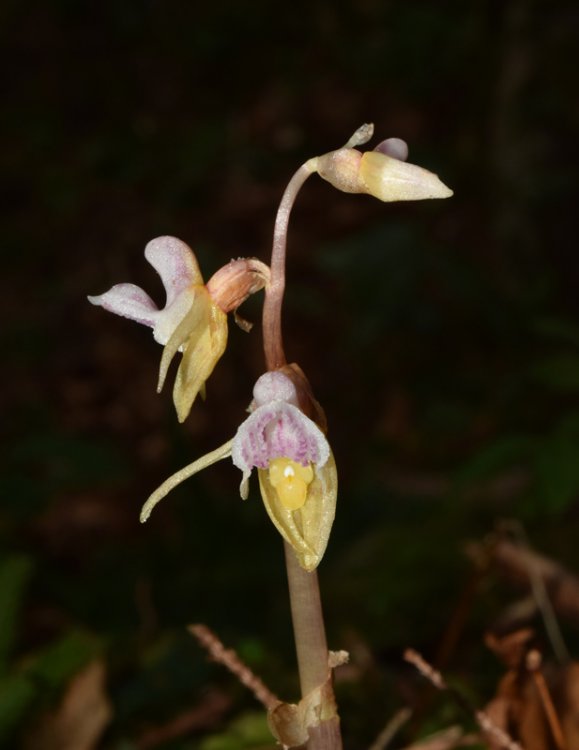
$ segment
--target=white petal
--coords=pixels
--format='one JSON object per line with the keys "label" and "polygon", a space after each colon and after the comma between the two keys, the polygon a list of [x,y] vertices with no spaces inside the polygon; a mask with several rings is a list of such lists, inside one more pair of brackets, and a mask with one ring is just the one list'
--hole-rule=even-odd
{"label": "white petal", "polygon": [[171,305],[175,298],[185,289],[194,284],[202,284],[203,280],[195,257],[188,245],[175,237],[163,236],[150,241],[145,248],[145,257],[160,276],[166,291],[167,299],[166,306]]}
{"label": "white petal", "polygon": [[154,330],[154,337],[156,341],[162,345],[166,345],[180,323],[191,308],[195,296],[194,290],[189,287],[184,290],[169,304],[164,309],[160,311],[156,319]]}
{"label": "white petal", "polygon": [[94,305],[101,306],[106,310],[148,326],[154,327],[157,321],[159,310],[148,294],[135,284],[123,283],[114,286],[108,291],[103,294],[95,296],[88,296],[88,300]]}

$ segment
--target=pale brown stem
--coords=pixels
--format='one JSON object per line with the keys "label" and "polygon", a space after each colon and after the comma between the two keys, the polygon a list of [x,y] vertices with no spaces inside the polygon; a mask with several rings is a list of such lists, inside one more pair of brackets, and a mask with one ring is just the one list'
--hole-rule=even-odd
{"label": "pale brown stem", "polygon": [[286,364],[281,327],[281,310],[285,286],[285,263],[288,225],[290,213],[298,193],[305,181],[315,170],[316,159],[311,159],[298,169],[288,184],[280,202],[275,222],[270,271],[270,283],[267,285],[263,310],[263,336],[265,357],[268,370],[276,370]]}
{"label": "pale brown stem", "polygon": [[[330,673],[329,659],[317,572],[307,572],[301,567],[293,550],[289,544],[284,542],[292,618],[299,671],[301,693],[303,698],[327,681]],[[341,750],[342,744],[339,721],[337,716],[329,720],[323,721],[310,732],[310,737],[306,750]]]}
{"label": "pale brown stem", "polygon": [[[291,546],[284,542],[290,600],[302,697],[326,683],[330,674],[329,659],[317,573],[302,570]],[[266,290],[263,312],[263,336],[266,364],[269,371],[275,370],[286,364],[281,327],[281,311],[285,286],[285,264],[288,226],[290,214],[297,195],[305,181],[316,170],[316,159],[311,159],[300,167],[290,181],[282,197],[276,218],[270,267],[270,280]],[[311,730],[306,750],[338,750],[342,748],[339,721],[337,716],[319,724]]]}
{"label": "pale brown stem", "polygon": [[303,697],[327,680],[329,668],[328,658],[329,658],[317,575],[317,571],[307,572],[301,567],[291,546],[284,542],[291,609],[298,662],[301,692]]}

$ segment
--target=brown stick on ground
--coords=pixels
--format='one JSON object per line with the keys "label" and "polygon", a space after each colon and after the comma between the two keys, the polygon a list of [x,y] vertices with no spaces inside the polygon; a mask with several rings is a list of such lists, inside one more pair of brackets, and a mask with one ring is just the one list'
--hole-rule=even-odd
{"label": "brown stick on ground", "polygon": [[280,703],[279,698],[269,690],[262,680],[253,673],[248,666],[243,663],[234,650],[226,648],[217,636],[206,625],[198,624],[187,627],[189,632],[196,637],[199,642],[208,652],[213,659],[224,666],[233,674],[251,691],[258,701],[262,703],[268,710]]}
{"label": "brown stick on ground", "polygon": [[481,730],[499,746],[505,750],[524,750],[520,744],[514,740],[496,724],[490,718],[485,712],[474,709],[462,693],[447,684],[440,672],[436,670],[414,649],[407,649],[404,653],[404,659],[411,664],[439,690],[448,692],[461,709],[474,717]]}
{"label": "brown stick on ground", "polygon": [[567,746],[563,734],[562,728],[545,679],[541,669],[541,663],[542,659],[541,655],[537,650],[533,649],[527,654],[526,661],[526,666],[532,677],[538,692],[557,750],[567,750]]}
{"label": "brown stick on ground", "polygon": [[384,750],[403,725],[408,721],[412,714],[412,709],[405,707],[397,711],[394,715],[388,722],[377,737],[368,750]]}
{"label": "brown stick on ground", "polygon": [[532,586],[531,577],[533,573],[541,577],[544,583],[551,603],[558,614],[579,624],[579,578],[556,562],[525,547],[514,543],[503,538],[490,546],[487,553],[491,561],[506,578],[514,584],[529,590]]}

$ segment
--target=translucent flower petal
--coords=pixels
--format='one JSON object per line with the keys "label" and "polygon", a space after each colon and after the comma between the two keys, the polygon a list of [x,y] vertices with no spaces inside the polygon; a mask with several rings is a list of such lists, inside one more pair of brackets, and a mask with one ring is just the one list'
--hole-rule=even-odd
{"label": "translucent flower petal", "polygon": [[202,287],[194,287],[190,293],[182,294],[179,299],[183,301],[183,314],[178,321],[175,321],[170,331],[170,335],[165,345],[161,359],[157,389],[158,393],[162,390],[169,367],[176,353],[182,348],[184,344],[194,331],[198,329],[203,319],[203,310],[201,306],[197,304],[197,300]]}
{"label": "translucent flower petal", "polygon": [[420,167],[392,157],[378,151],[370,151],[363,153],[360,165],[359,175],[367,193],[387,202],[394,201],[444,198],[452,196],[453,192],[433,173]]}
{"label": "translucent flower petal", "polygon": [[267,512],[271,520],[281,535],[292,547],[302,568],[310,572],[317,567],[325,552],[335,515],[337,492],[337,473],[334,458],[330,450],[326,463],[320,468],[315,468],[313,481],[309,485],[305,502],[298,510],[291,510],[281,502],[277,491],[270,481],[270,472],[266,469],[258,469],[261,494]]}
{"label": "translucent flower petal", "polygon": [[227,316],[218,306],[212,305],[209,311],[209,325],[204,324],[196,337],[195,331],[185,346],[182,362],[177,372],[173,393],[173,400],[176,408],[179,421],[183,422],[187,417],[196,397],[200,392],[204,398],[205,392],[205,384],[225,350],[228,336]]}
{"label": "translucent flower petal", "polygon": [[175,299],[183,290],[192,285],[203,285],[203,280],[195,256],[187,244],[177,238],[169,236],[163,236],[150,241],[145,248],[145,257],[157,272],[162,280],[167,296],[166,307],[170,306]]}
{"label": "translucent flower petal", "polygon": [[158,392],[162,389],[170,363],[179,349],[183,349],[183,356],[176,377],[173,392],[173,398],[179,421],[183,422],[188,415],[196,397],[201,391],[226,347],[228,331],[226,314],[213,302],[205,287],[195,287],[190,308],[174,331],[165,347],[161,361],[158,386]]}
{"label": "translucent flower petal", "polygon": [[211,465],[230,456],[231,452],[231,441],[228,442],[211,452],[198,459],[169,477],[166,481],[152,493],[143,506],[141,511],[140,518],[141,523],[146,522],[155,506],[173,489],[187,479]]}
{"label": "translucent flower petal", "polygon": [[188,287],[175,298],[170,305],[159,311],[154,325],[153,334],[156,341],[162,345],[165,346],[174,333],[176,329],[191,308],[195,295],[195,290],[200,287]]}
{"label": "translucent flower petal", "polygon": [[122,283],[114,286],[108,291],[100,295],[88,296],[88,300],[94,305],[102,307],[106,310],[150,327],[155,327],[160,312],[155,304],[144,290],[132,283]]}

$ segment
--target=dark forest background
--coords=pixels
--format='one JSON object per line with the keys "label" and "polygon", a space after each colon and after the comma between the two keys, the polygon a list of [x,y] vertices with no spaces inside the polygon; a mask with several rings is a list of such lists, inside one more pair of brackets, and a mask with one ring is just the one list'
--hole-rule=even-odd
{"label": "dark forest background", "polygon": [[[143,527],[137,517],[143,500],[168,474],[230,438],[243,418],[253,383],[263,370],[259,298],[252,299],[240,313],[257,324],[249,335],[230,322],[230,346],[185,425],[177,425],[169,391],[154,393],[161,350],[147,330],[89,305],[85,298],[124,280],[141,285],[161,304],[163,287],[142,256],[146,242],[161,234],[175,234],[194,248],[206,279],[232,257],[254,255],[268,262],[275,211],[287,180],[306,158],[341,146],[362,122],[375,122],[374,144],[391,135],[408,140],[411,161],[434,171],[456,192],[451,200],[393,205],[338,192],[314,176],[302,191],[290,222],[288,284],[284,318],[287,355],[303,367],[326,411],[340,482],[337,519],[320,575],[330,646],[350,650],[352,663],[336,676],[347,749],[367,748],[395,710],[409,703],[419,709],[398,740],[398,747],[437,728],[469,721],[443,696],[433,696],[400,656],[406,646],[418,647],[481,706],[492,697],[503,668],[482,641],[489,628],[532,624],[546,660],[554,654],[533,602],[522,615],[513,607],[525,597],[492,561],[495,540],[522,540],[567,568],[579,572],[579,273],[576,243],[579,102],[574,56],[578,42],[579,10],[575,2],[499,1],[219,2],[150,1],[18,3],[8,0],[0,8],[4,88],[2,99],[2,424],[5,434],[0,481],[0,745],[12,748],[219,750],[273,747],[259,706],[223,668],[210,663],[184,626],[205,622],[286,700],[298,695],[281,544],[263,509],[255,482],[247,504],[238,499],[239,472],[224,462],[178,488]],[[558,618],[571,654],[579,648],[578,620]],[[81,702],[68,735],[62,731],[63,700]],[[97,715],[108,716],[91,736],[86,724]]]}

